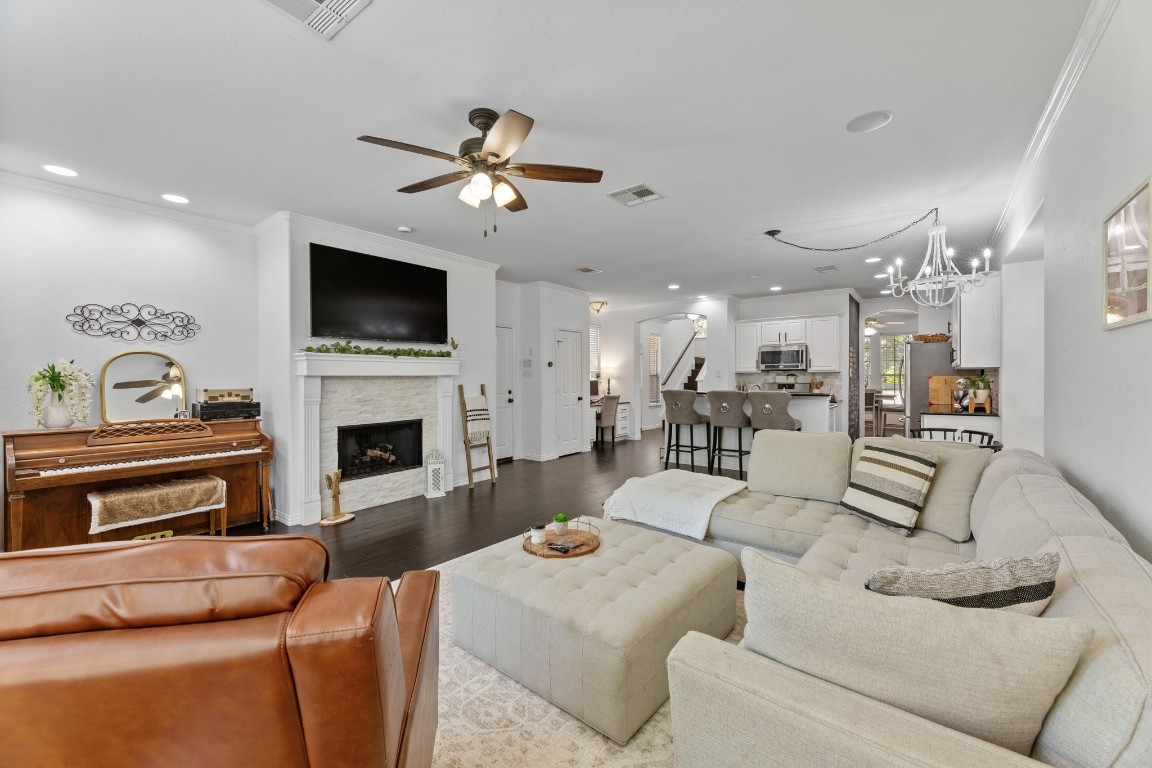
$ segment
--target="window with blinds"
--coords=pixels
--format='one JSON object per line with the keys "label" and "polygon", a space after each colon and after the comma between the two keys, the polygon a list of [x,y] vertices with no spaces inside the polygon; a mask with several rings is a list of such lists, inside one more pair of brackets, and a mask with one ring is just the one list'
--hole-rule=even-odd
{"label": "window with blinds", "polygon": [[660,383],[661,361],[661,337],[657,335],[650,335],[648,342],[648,399],[649,405],[661,405]]}
{"label": "window with blinds", "polygon": [[589,332],[589,376],[590,380],[596,380],[601,369],[601,346],[600,333],[601,327],[598,325],[591,325]]}

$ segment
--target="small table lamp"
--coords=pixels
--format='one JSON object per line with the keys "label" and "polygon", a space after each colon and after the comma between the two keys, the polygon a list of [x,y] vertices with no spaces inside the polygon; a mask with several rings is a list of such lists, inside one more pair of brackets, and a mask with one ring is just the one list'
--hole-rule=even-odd
{"label": "small table lamp", "polygon": [[613,367],[604,367],[601,374],[607,379],[607,389],[606,394],[611,395],[611,383],[612,379],[616,374],[616,369]]}

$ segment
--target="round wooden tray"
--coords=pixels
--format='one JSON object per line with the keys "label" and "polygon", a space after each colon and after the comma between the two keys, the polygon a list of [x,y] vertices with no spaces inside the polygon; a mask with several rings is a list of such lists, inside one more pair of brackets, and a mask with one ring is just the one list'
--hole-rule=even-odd
{"label": "round wooden tray", "polygon": [[[532,544],[530,530],[525,532],[522,543],[523,549],[530,554],[545,558],[568,558],[577,557],[589,554],[597,550],[600,545],[599,531],[593,524],[582,523],[570,523],[568,530],[564,535],[557,535],[549,525],[546,543],[542,544]],[[562,540],[579,542],[581,546],[577,547],[566,554],[548,548],[546,544]]]}

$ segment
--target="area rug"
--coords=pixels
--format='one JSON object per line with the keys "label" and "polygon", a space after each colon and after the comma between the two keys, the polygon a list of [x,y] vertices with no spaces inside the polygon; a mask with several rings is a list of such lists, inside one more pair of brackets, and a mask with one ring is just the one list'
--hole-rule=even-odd
{"label": "area rug", "polygon": [[[433,765],[437,768],[475,768],[482,765],[503,768],[579,767],[584,768],[675,768],[669,702],[665,703],[623,747],[454,644],[451,639],[451,582],[454,569],[477,552],[434,567],[441,572],[440,593],[440,630],[439,723]],[[725,640],[735,644],[742,637],[745,619],[742,591],[738,596],[736,628]]]}

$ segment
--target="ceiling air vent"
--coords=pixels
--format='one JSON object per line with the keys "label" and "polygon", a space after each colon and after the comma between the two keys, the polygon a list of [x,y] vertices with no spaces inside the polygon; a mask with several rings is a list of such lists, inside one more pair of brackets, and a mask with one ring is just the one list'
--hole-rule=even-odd
{"label": "ceiling air vent", "polygon": [[574,272],[575,271],[587,274],[600,273],[602,272],[602,270],[587,266],[581,266],[583,267],[574,268]]}
{"label": "ceiling air vent", "polygon": [[626,206],[633,206],[661,199],[663,196],[656,192],[646,185],[640,184],[621,189],[607,194],[608,197]]}
{"label": "ceiling air vent", "polygon": [[834,265],[824,265],[813,267],[813,269],[819,273],[835,272],[839,270],[838,266]]}
{"label": "ceiling air vent", "polygon": [[271,3],[307,25],[326,39],[330,39],[373,0],[267,0]]}

